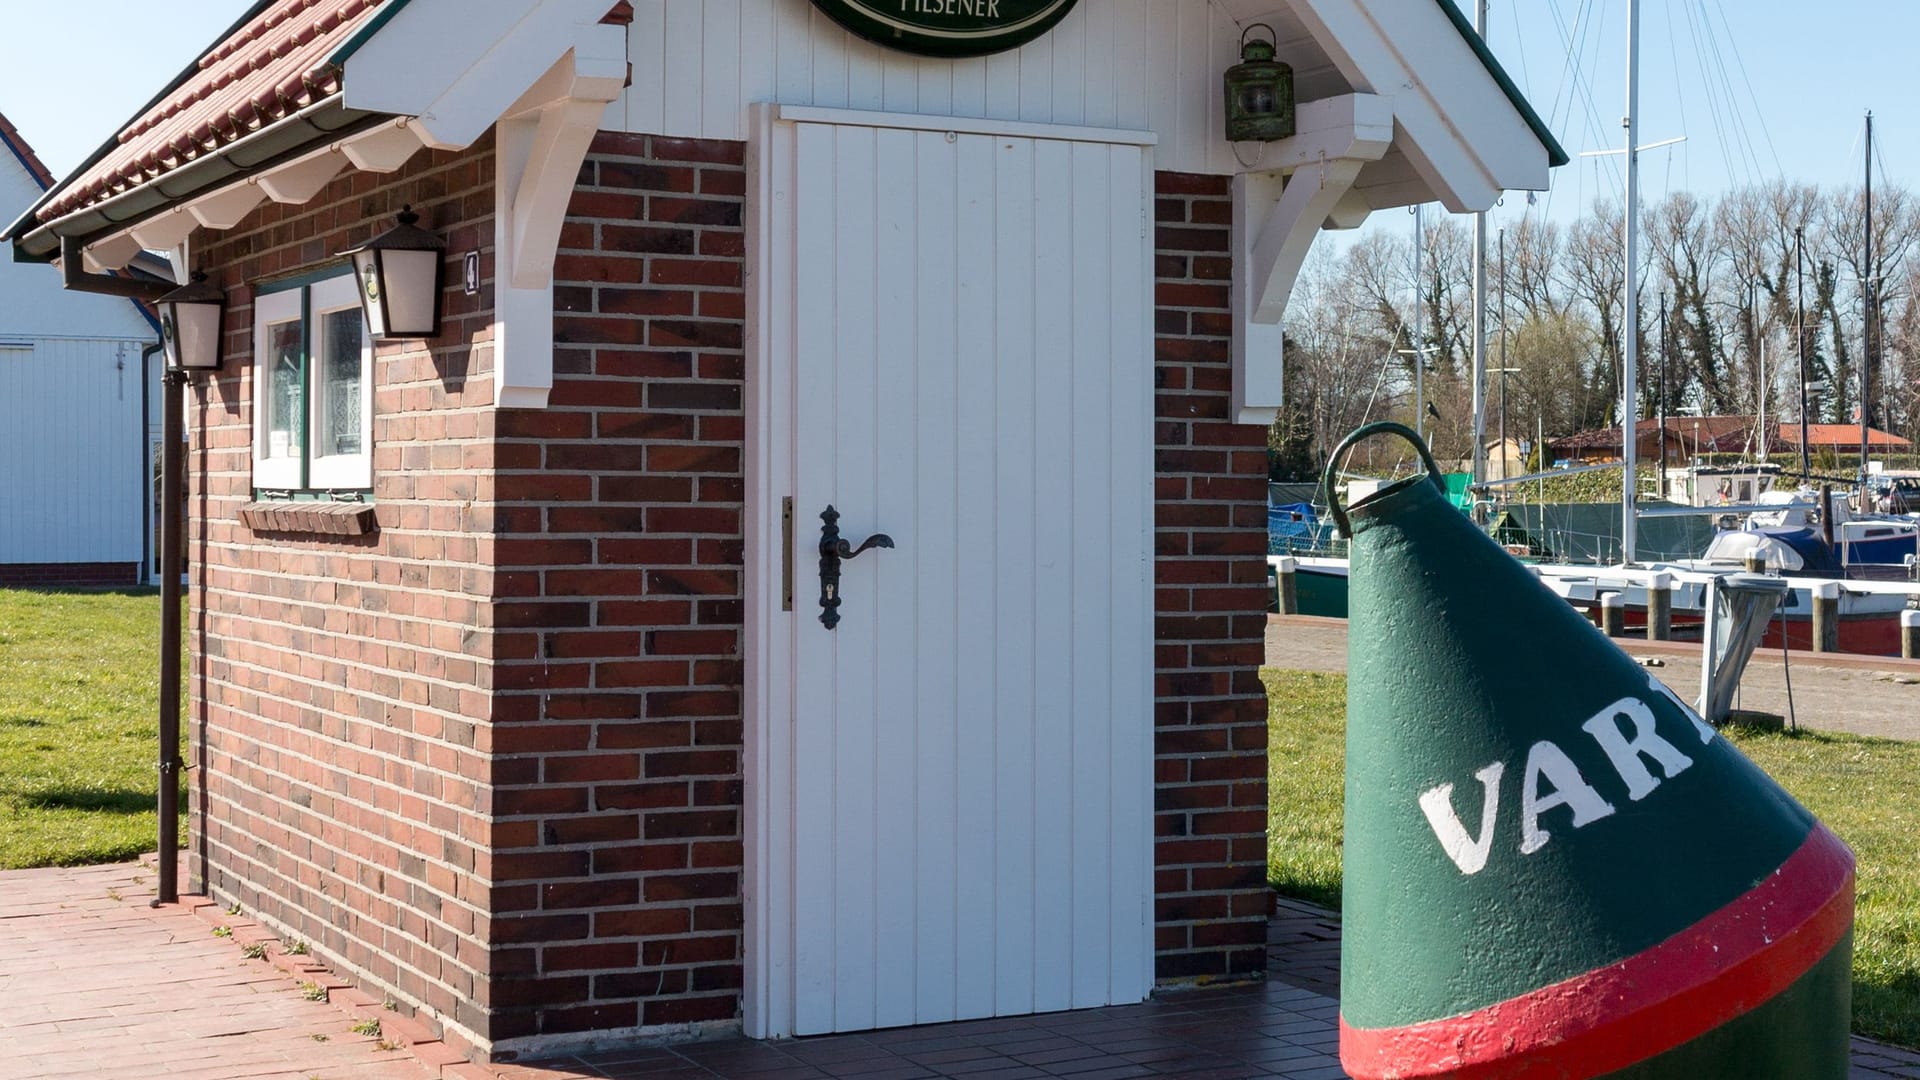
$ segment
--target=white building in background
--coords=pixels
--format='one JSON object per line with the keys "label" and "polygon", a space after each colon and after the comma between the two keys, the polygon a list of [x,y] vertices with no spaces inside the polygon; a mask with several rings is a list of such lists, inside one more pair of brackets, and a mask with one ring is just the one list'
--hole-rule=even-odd
{"label": "white building in background", "polygon": [[[157,326],[133,301],[64,290],[58,266],[15,263],[11,248],[0,252],[0,585],[128,585],[152,580],[153,467],[160,433],[159,384],[160,356],[143,363],[143,349],[157,341]],[[0,114],[0,218],[13,219],[40,197],[53,178],[12,124]]]}

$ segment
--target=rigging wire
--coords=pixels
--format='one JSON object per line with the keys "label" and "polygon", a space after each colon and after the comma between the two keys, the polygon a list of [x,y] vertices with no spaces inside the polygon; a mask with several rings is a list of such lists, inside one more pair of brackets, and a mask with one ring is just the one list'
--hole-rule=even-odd
{"label": "rigging wire", "polygon": [[1729,182],[1737,181],[1738,173],[1734,156],[1727,141],[1728,125],[1723,119],[1712,81],[1706,77],[1707,67],[1701,29],[1697,25],[1694,8],[1690,2],[1684,9],[1697,65],[1702,74],[1702,85],[1709,111],[1715,137]]}
{"label": "rigging wire", "polygon": [[[1572,70],[1573,93],[1568,101],[1568,123],[1577,104],[1585,104],[1584,120],[1587,135],[1598,145],[1606,145],[1605,128],[1592,95],[1590,82],[1583,69],[1587,66],[1584,57],[1587,39],[1593,40],[1596,54],[1601,39],[1591,31],[1595,21],[1591,14],[1594,0],[1581,0],[1580,10],[1576,15],[1574,30],[1578,36],[1568,30],[1558,0],[1550,0],[1549,4]],[[1606,162],[1613,181],[1618,185],[1624,182],[1620,164],[1608,158],[1595,158],[1596,163]]]}
{"label": "rigging wire", "polygon": [[1750,182],[1757,185],[1765,171],[1759,160],[1758,153],[1744,111],[1738,105],[1732,82],[1718,30],[1714,27],[1712,17],[1706,6],[1706,0],[1698,0],[1702,24],[1706,31],[1713,61],[1709,76],[1717,71],[1725,104],[1734,125],[1733,135],[1736,148],[1744,150],[1744,164],[1751,164]]}
{"label": "rigging wire", "polygon": [[1723,0],[1713,0],[1718,11],[1739,71],[1767,147],[1768,153],[1773,159],[1776,176],[1785,176],[1784,169],[1771,136],[1771,132],[1751,82],[1744,60],[1725,10]]}
{"label": "rigging wire", "polygon": [[1514,30],[1516,42],[1513,52],[1517,54],[1521,70],[1523,84],[1531,91],[1532,83],[1527,58],[1528,51],[1519,45],[1526,40],[1520,26],[1520,12],[1524,5],[1516,3],[1508,13]]}
{"label": "rigging wire", "polygon": [[[1665,8],[1668,30],[1667,38],[1674,77],[1675,96],[1680,115],[1680,135],[1687,138],[1691,133],[1687,122],[1689,114],[1687,108],[1683,81],[1679,76],[1681,69],[1677,49],[1678,34],[1673,23],[1673,3],[1666,3]],[[1690,186],[1690,153],[1685,149],[1690,143],[1677,144],[1683,151],[1683,185]],[[1668,168],[1667,189],[1671,191],[1671,170],[1673,156],[1670,152],[1667,159]]]}

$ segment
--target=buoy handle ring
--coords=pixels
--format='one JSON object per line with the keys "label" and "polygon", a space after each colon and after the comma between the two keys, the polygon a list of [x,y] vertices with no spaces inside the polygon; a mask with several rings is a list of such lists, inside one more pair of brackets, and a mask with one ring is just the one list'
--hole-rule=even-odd
{"label": "buoy handle ring", "polygon": [[1339,502],[1336,483],[1343,457],[1362,441],[1375,435],[1388,434],[1400,436],[1413,446],[1428,471],[1428,476],[1444,496],[1446,489],[1443,474],[1431,454],[1429,447],[1418,433],[1405,425],[1392,421],[1377,421],[1362,426],[1345,437],[1336,447],[1330,456],[1322,484],[1322,493],[1331,514],[1342,537],[1351,538],[1352,532],[1346,508]]}

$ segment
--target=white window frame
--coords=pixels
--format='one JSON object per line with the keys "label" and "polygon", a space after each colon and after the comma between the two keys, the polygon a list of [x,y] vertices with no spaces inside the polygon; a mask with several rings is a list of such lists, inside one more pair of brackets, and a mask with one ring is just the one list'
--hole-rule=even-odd
{"label": "white window frame", "polygon": [[363,315],[358,319],[361,330],[360,370],[361,424],[360,454],[314,455],[317,440],[325,430],[327,394],[323,384],[326,374],[321,358],[326,355],[323,316],[346,309],[361,313],[357,288],[351,274],[316,283],[309,288],[308,342],[309,346],[308,381],[307,452],[309,456],[308,487],[319,489],[354,490],[371,488],[373,350],[371,335]]}
{"label": "white window frame", "polygon": [[292,289],[286,291],[256,296],[254,305],[253,444],[253,483],[256,488],[295,490],[304,487],[304,448],[297,445],[301,440],[296,440],[295,455],[287,457],[270,457],[268,413],[271,399],[270,390],[271,367],[269,349],[269,331],[272,326],[288,322],[302,323],[302,301],[304,290]]}
{"label": "white window frame", "polygon": [[[363,428],[360,453],[318,456],[314,453],[325,416],[324,374],[318,360],[324,353],[322,316],[347,309],[360,310],[358,292],[350,272],[311,283],[256,295],[254,307],[253,438],[253,486],[257,489],[291,492],[371,490],[372,484],[373,400],[373,339],[361,316],[361,415]],[[268,411],[271,399],[270,328],[289,321],[300,326],[303,352],[302,423],[296,454],[290,457],[269,457]]]}

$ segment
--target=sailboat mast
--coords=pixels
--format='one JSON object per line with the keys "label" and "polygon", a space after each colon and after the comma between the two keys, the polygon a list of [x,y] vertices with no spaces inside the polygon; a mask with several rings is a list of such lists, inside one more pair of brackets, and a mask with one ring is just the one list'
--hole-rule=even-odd
{"label": "sailboat mast", "polygon": [[1871,386],[1870,377],[1874,361],[1874,318],[1876,307],[1873,254],[1873,221],[1872,156],[1873,118],[1870,109],[1865,117],[1865,188],[1863,279],[1864,318],[1859,399],[1860,471],[1861,509],[1865,511],[1869,461],[1869,408]]}
{"label": "sailboat mast", "polygon": [[[1488,336],[1486,292],[1487,282],[1487,214],[1483,211],[1474,214],[1473,231],[1474,248],[1472,264],[1473,286],[1471,388],[1472,428],[1473,443],[1470,458],[1471,483],[1478,484],[1485,479],[1486,381]],[[1475,31],[1484,43],[1486,37],[1488,0],[1476,0]]]}
{"label": "sailboat mast", "polygon": [[1499,357],[1501,380],[1499,435],[1500,471],[1502,481],[1510,475],[1510,458],[1508,452],[1507,431],[1508,407],[1508,377],[1511,373],[1507,357],[1507,265],[1504,238],[1504,227],[1498,235],[1498,257],[1499,261],[1498,294]]}
{"label": "sailboat mast", "polygon": [[1425,350],[1423,323],[1424,295],[1423,263],[1424,247],[1422,207],[1416,204],[1413,208],[1414,228],[1413,275],[1414,281],[1413,341],[1412,345],[1415,376],[1415,429],[1423,434],[1423,441],[1431,442],[1431,435],[1428,430],[1424,389]]}
{"label": "sailboat mast", "polygon": [[1803,483],[1810,483],[1810,461],[1808,404],[1809,398],[1806,348],[1804,292],[1804,225],[1796,228],[1796,322],[1795,320],[1800,384],[1800,451]]}
{"label": "sailboat mast", "polygon": [[1667,383],[1669,342],[1668,337],[1668,300],[1664,290],[1660,293],[1659,370],[1658,395],[1656,405],[1659,430],[1659,447],[1657,471],[1659,496],[1664,499],[1667,495],[1667,408],[1668,394]]}
{"label": "sailboat mast", "polygon": [[1639,228],[1639,179],[1636,123],[1639,86],[1639,0],[1628,0],[1627,114],[1624,118],[1626,166],[1624,225],[1624,294],[1622,403],[1623,482],[1622,562],[1632,563],[1636,557],[1637,523],[1635,515],[1637,480],[1637,340],[1638,332],[1637,287]]}

